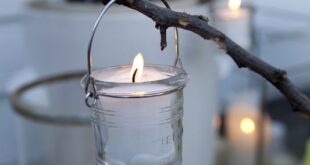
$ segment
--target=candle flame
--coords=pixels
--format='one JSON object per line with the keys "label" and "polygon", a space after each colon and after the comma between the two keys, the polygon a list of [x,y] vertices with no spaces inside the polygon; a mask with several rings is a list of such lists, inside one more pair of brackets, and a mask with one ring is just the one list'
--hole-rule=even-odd
{"label": "candle flame", "polygon": [[250,134],[254,133],[254,132],[256,128],[255,124],[253,120],[249,118],[243,118],[240,123],[240,128],[242,132],[246,134]]}
{"label": "candle flame", "polygon": [[241,4],[241,0],[229,0],[228,3],[228,8],[233,11],[236,11],[240,9]]}
{"label": "candle flame", "polygon": [[140,53],[136,55],[133,62],[132,68],[130,74],[130,76],[133,80],[133,76],[135,76],[134,78],[136,83],[137,82],[141,79],[143,71],[144,63],[144,61],[142,53]]}

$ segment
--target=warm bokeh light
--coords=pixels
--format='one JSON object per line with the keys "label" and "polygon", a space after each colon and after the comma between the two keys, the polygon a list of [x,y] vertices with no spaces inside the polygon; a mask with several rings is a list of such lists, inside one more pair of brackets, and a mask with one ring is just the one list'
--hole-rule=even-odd
{"label": "warm bokeh light", "polygon": [[133,62],[132,68],[130,73],[130,77],[132,78],[136,69],[137,69],[137,71],[135,79],[137,81],[139,81],[142,76],[144,64],[144,61],[142,53],[140,53],[136,55]]}
{"label": "warm bokeh light", "polygon": [[254,133],[254,132],[256,128],[255,124],[253,120],[249,118],[243,118],[240,123],[240,128],[242,132],[246,134],[250,134]]}
{"label": "warm bokeh light", "polygon": [[240,9],[241,4],[241,0],[229,0],[228,3],[228,8],[231,10],[235,11]]}

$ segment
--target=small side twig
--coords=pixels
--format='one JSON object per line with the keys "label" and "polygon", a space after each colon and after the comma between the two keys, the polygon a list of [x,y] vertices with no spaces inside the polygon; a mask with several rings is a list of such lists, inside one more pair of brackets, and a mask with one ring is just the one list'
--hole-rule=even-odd
{"label": "small side twig", "polygon": [[167,28],[169,28],[163,25],[156,24],[156,28],[160,30],[161,40],[160,44],[161,48],[161,50],[164,50],[167,46],[167,38],[166,40],[167,36]]}
{"label": "small side twig", "polygon": [[[159,28],[161,37],[161,41],[160,43],[162,52],[167,46],[167,31],[168,27],[164,25],[159,25],[161,24],[156,23],[156,27],[157,29]],[[161,0],[161,1],[165,6],[166,8],[171,9],[170,5],[168,4],[166,0]]]}

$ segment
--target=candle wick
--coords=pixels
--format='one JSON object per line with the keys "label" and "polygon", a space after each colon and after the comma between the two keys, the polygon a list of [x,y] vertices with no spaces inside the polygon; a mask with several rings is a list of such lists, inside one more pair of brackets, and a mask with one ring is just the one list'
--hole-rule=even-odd
{"label": "candle wick", "polygon": [[134,84],[136,80],[136,76],[138,69],[135,69],[134,73],[132,77],[132,81]]}

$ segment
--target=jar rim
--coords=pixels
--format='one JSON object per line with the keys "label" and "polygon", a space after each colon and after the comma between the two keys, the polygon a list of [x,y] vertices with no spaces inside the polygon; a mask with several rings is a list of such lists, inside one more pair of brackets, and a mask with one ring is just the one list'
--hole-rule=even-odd
{"label": "jar rim", "polygon": [[[143,67],[148,68],[153,68],[159,71],[169,73],[167,78],[151,81],[139,82],[135,83],[123,82],[116,82],[104,81],[97,78],[93,74],[90,76],[94,81],[96,92],[97,95],[102,96],[121,98],[133,98],[150,97],[163,95],[167,94],[183,89],[186,85],[189,79],[185,69],[173,66],[165,65],[148,64]],[[128,68],[133,66],[131,65],[120,65],[104,68],[98,69],[94,69],[92,73],[104,72],[124,68]],[[142,89],[147,88],[148,90],[145,92],[139,92],[139,90],[135,91],[126,92],[116,91],[117,87],[119,89],[123,88]],[[88,73],[81,79],[81,86],[85,89],[89,77]],[[161,86],[161,89],[155,90],[149,89],[150,87],[155,86]],[[114,88],[114,90],[108,90]]]}

